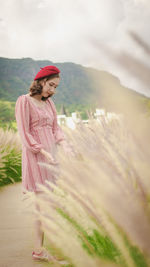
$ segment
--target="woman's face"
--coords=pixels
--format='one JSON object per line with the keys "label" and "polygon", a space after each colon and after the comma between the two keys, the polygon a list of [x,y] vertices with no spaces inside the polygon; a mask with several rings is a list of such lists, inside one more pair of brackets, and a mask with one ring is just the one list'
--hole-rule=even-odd
{"label": "woman's face", "polygon": [[42,94],[40,94],[44,97],[47,97],[51,95],[55,94],[56,87],[59,85],[60,79],[59,77],[54,77],[56,78],[49,79],[51,80],[43,81],[42,86],[43,84]]}

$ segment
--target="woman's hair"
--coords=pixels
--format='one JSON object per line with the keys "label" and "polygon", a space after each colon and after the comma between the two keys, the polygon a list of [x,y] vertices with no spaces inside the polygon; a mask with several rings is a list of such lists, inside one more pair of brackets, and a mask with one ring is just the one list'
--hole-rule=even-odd
{"label": "woman's hair", "polygon": [[[56,77],[59,78],[59,76],[60,78],[59,73],[55,74],[52,74],[49,76],[36,80],[32,82],[29,88],[30,96],[38,95],[42,93],[43,86],[42,85],[42,81],[45,80],[45,82],[52,79]],[[44,101],[48,98],[52,96],[53,94],[47,97],[42,97],[43,102]]]}

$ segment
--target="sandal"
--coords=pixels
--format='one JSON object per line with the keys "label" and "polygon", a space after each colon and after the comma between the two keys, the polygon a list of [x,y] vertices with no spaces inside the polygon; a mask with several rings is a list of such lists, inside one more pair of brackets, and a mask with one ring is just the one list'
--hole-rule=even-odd
{"label": "sandal", "polygon": [[40,253],[38,253],[34,251],[32,251],[32,259],[35,260],[42,260],[50,262],[58,260],[55,258],[55,256],[50,255],[48,251],[44,248],[43,248]]}

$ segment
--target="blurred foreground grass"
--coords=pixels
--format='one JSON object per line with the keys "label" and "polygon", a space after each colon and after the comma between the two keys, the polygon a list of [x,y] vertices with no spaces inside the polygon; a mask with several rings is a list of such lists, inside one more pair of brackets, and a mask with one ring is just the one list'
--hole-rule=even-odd
{"label": "blurred foreground grass", "polygon": [[[50,248],[55,247],[59,249],[61,254],[74,266],[82,267],[95,266],[112,266],[143,267],[150,266],[150,212],[149,208],[150,184],[150,173],[149,168],[150,154],[148,145],[149,139],[150,127],[149,118],[143,116],[136,118],[131,116],[131,118],[114,119],[108,123],[104,117],[97,121],[91,118],[88,125],[81,124],[77,126],[76,130],[64,129],[68,138],[76,153],[75,158],[65,154],[60,147],[58,151],[58,156],[60,164],[60,169],[47,165],[58,179],[57,186],[48,181],[46,186],[40,185],[44,195],[33,197],[31,201],[35,201],[40,205],[41,209],[38,215],[42,222],[43,228],[49,241]],[[50,190],[49,184],[54,189]],[[36,215],[38,211],[34,211]]]}
{"label": "blurred foreground grass", "polygon": [[[49,180],[46,186],[41,186],[43,191],[43,196],[36,198],[32,196],[28,199],[39,202],[41,209],[38,215],[42,221],[42,226],[48,240],[48,248],[56,254],[62,254],[69,262],[68,266],[88,267],[89,266],[125,266],[146,267],[150,266],[149,259],[150,249],[150,222],[149,199],[150,193],[149,166],[150,154],[148,145],[150,124],[149,119],[145,116],[136,118],[131,116],[131,118],[122,118],[114,119],[109,122],[103,118],[96,120],[91,117],[87,125],[80,123],[74,131],[65,127],[64,130],[69,141],[74,148],[76,155],[75,157],[65,155],[61,148],[58,148],[58,157],[60,164],[60,169],[47,165],[58,178],[57,185],[51,184]],[[0,132],[1,138],[1,159],[0,186],[16,182],[21,180],[21,146],[18,134],[10,130],[4,131],[2,128]],[[49,185],[55,189],[53,191],[49,190]]]}

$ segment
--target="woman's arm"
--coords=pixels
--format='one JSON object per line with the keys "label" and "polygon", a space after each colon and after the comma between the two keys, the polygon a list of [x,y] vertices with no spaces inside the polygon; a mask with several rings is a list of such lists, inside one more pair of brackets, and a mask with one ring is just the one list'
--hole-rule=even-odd
{"label": "woman's arm", "polygon": [[53,128],[53,132],[55,140],[55,143],[58,145],[62,146],[63,149],[65,153],[73,156],[75,155],[75,153],[72,146],[69,144],[65,135],[65,134],[61,128],[58,124],[57,119],[57,113],[56,108],[54,102],[50,99],[49,98],[49,102],[53,111],[54,117]]}
{"label": "woman's arm", "polygon": [[30,113],[29,104],[27,100],[25,95],[21,95],[23,96],[19,96],[16,102],[15,110],[15,114],[16,118],[17,126],[19,134],[20,134],[21,140],[25,147],[27,147],[31,152],[36,153],[40,152],[43,147],[43,145],[37,142],[34,138],[30,132],[29,125]]}
{"label": "woman's arm", "polygon": [[76,153],[73,148],[66,140],[63,140],[59,142],[59,145],[62,146],[63,149],[66,154],[71,156],[75,156],[76,154]]}
{"label": "woman's arm", "polygon": [[65,140],[66,140],[65,134],[64,133],[60,126],[58,125],[57,118],[57,113],[55,105],[52,99],[49,98],[48,100],[52,109],[54,117],[53,125],[52,129],[55,140],[55,143],[58,144],[62,141]]}

